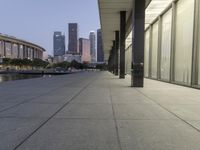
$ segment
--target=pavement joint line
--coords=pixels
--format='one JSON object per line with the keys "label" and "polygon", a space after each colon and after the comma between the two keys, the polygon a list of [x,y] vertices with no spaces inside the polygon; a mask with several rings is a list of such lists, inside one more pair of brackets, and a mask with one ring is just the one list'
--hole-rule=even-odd
{"label": "pavement joint line", "polygon": [[182,121],[189,126],[194,129],[199,133],[200,133],[200,129],[197,128],[187,121],[180,117],[176,114],[165,107],[152,98],[148,96],[142,92],[137,89],[135,90],[137,91],[143,95],[156,104],[166,111],[173,115],[177,118]]}
{"label": "pavement joint line", "polygon": [[12,149],[15,150],[16,150],[30,138],[39,130],[45,125],[54,117],[64,108],[72,101],[77,97],[91,84],[96,78],[93,79],[78,91],[73,97],[62,106],[55,112],[46,120],[41,124],[26,137],[25,138],[24,140],[23,140]]}
{"label": "pavement joint line", "polygon": [[[86,118],[82,117],[70,117],[72,118],[68,117],[69,118],[65,117],[58,117],[53,119],[59,119],[57,120],[61,119],[70,120],[76,119],[79,120],[77,119],[84,120],[113,120],[115,119],[106,118],[99,118],[85,117]],[[150,120],[155,121],[167,121],[171,120],[172,121],[176,121],[180,119],[116,119],[118,121],[127,121],[125,120],[130,121],[152,121]],[[0,118],[4,119],[8,118],[6,119],[13,119],[11,118],[18,119],[45,119],[49,117],[28,117],[18,116],[20,117],[16,116],[1,116]],[[191,121],[200,121],[200,120],[188,120]]]}
{"label": "pavement joint line", "polygon": [[31,99],[26,99],[21,102],[11,106],[4,109],[0,110],[0,113],[4,112],[11,109],[16,107],[22,104],[24,104],[32,101],[33,100],[48,94],[49,93],[54,92],[64,87],[68,84],[74,83],[72,82],[74,81],[70,82],[59,87],[51,90],[47,92],[41,94],[35,97],[29,98]]}
{"label": "pavement joint line", "polygon": [[111,90],[110,84],[110,80],[109,82],[109,86],[108,84],[109,88],[108,86],[109,90],[109,94],[111,102],[113,116],[115,125],[115,128],[117,136],[117,140],[119,147],[120,150],[122,150],[121,140],[120,139],[119,130],[118,126],[115,112],[113,102]]}
{"label": "pavement joint line", "polygon": [[15,116],[4,116],[0,117],[2,119],[45,119],[49,117],[27,117],[19,116],[21,117]]}

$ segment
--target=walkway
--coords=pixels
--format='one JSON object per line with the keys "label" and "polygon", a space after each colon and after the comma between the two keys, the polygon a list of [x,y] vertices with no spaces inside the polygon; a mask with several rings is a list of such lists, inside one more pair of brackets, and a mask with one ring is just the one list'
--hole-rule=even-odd
{"label": "walkway", "polygon": [[60,76],[5,82],[0,84],[0,150],[200,150],[200,90],[193,89],[165,83],[151,80],[145,80],[145,88],[129,88],[129,79],[121,80],[107,72],[85,72],[75,74]]}

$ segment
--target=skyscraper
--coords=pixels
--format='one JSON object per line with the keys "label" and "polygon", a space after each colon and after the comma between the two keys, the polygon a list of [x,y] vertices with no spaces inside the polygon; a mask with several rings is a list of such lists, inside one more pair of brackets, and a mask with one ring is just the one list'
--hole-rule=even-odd
{"label": "skyscraper", "polygon": [[95,32],[93,31],[91,31],[89,36],[90,42],[90,50],[91,58],[91,62],[96,62],[96,54],[95,41]]}
{"label": "skyscraper", "polygon": [[81,55],[82,59],[81,57],[82,62],[88,63],[91,62],[90,47],[90,40],[88,39],[80,38],[79,41],[79,51]]}
{"label": "skyscraper", "polygon": [[57,31],[55,32],[54,33],[53,42],[53,46],[54,56],[63,56],[65,53],[65,35],[62,35],[62,33]]}
{"label": "skyscraper", "polygon": [[78,51],[78,47],[77,49],[78,45],[78,24],[76,23],[69,23],[68,26],[68,31],[69,35],[68,42],[69,40],[68,47],[68,52],[71,53],[77,53]]}
{"label": "skyscraper", "polygon": [[101,29],[98,29],[97,32],[97,62],[104,62],[104,56],[103,47],[102,38],[102,34]]}

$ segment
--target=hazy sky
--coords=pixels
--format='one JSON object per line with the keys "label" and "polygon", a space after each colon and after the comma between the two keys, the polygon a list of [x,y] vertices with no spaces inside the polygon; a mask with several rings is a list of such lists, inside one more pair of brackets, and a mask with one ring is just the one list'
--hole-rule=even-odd
{"label": "hazy sky", "polygon": [[[49,54],[52,54],[53,48],[53,31],[61,31],[65,33],[66,39],[68,42],[68,23],[73,22],[77,22],[79,25],[79,37],[83,37],[88,38],[90,30],[96,30],[100,27],[98,7],[97,0],[0,0],[0,33],[11,35],[16,37],[22,39],[35,43],[45,48]],[[66,48],[68,47],[66,42]]]}

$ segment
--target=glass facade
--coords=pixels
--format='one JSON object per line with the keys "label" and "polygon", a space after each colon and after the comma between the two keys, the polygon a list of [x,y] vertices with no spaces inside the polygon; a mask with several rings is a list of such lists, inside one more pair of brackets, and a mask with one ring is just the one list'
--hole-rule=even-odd
{"label": "glass facade", "polygon": [[17,44],[13,44],[12,47],[12,58],[18,58],[18,45]]}
{"label": "glass facade", "polygon": [[34,58],[37,58],[38,57],[37,52],[37,50],[34,50]]}
{"label": "glass facade", "polygon": [[24,46],[24,58],[28,58],[28,47]]}
{"label": "glass facade", "polygon": [[153,78],[157,78],[157,64],[158,60],[157,62],[158,50],[158,22],[156,22],[152,27],[152,41],[151,45],[152,43],[151,52],[151,58],[154,58],[152,59],[151,60],[151,77]]}
{"label": "glass facade", "polygon": [[144,59],[144,75],[145,77],[149,77],[149,56],[150,42],[150,30],[149,28],[146,32],[145,37],[145,52],[144,56],[145,54]]}
{"label": "glass facade", "polygon": [[20,45],[19,48],[19,58],[23,59],[23,45]]}
{"label": "glass facade", "polygon": [[125,62],[125,74],[131,74],[131,70],[132,56],[132,31],[131,31],[126,38],[125,43],[125,50],[126,48],[125,53],[125,59],[126,57]]}
{"label": "glass facade", "polygon": [[12,44],[9,42],[5,42],[5,47],[6,53],[5,51],[6,58],[12,58]]}
{"label": "glass facade", "polygon": [[[160,79],[164,81],[173,82],[184,85],[193,86],[191,80],[192,80],[192,75],[196,80],[198,77],[198,82],[194,83],[200,85],[200,44],[198,41],[200,40],[200,1],[192,0],[178,0],[171,5],[167,10],[161,13],[158,17],[160,17],[159,21],[152,23],[145,33],[145,65],[144,67],[145,77],[149,77],[151,78],[158,79],[157,75],[159,74]],[[198,71],[194,71],[195,74],[193,76],[192,66],[192,59],[193,49],[195,48],[195,44],[194,40],[198,43],[198,53],[196,62],[197,66]],[[198,39],[194,39],[194,27],[194,23],[195,19],[198,19]],[[195,4],[199,4],[199,9],[195,10]],[[171,73],[171,69],[174,71]],[[196,17],[195,13],[198,14]],[[194,11],[199,11],[198,13]],[[170,80],[172,76],[172,81]]]}
{"label": "glass facade", "polygon": [[177,4],[176,21],[176,28],[175,47],[175,64],[174,68],[175,72],[175,76],[174,78],[176,82],[182,82],[180,83],[190,84],[191,82],[191,73],[192,59],[193,39],[193,32],[194,12],[194,0],[179,0]]}
{"label": "glass facade", "polygon": [[4,55],[4,42],[2,41],[0,41],[0,57],[3,57]]}
{"label": "glass facade", "polygon": [[126,49],[125,54],[125,59],[126,57],[125,62],[125,73],[127,74],[131,74],[131,70],[132,56],[132,45],[131,45]]}
{"label": "glass facade", "polygon": [[28,50],[28,59],[33,59],[33,49],[31,48],[26,49]]}
{"label": "glass facade", "polygon": [[166,80],[168,80],[169,82],[170,76],[170,63],[171,47],[171,35],[172,19],[172,10],[171,8],[168,12],[163,15],[162,20],[162,28],[161,35],[162,33],[161,44],[161,67],[160,71],[161,75],[161,79]]}
{"label": "glass facade", "polygon": [[35,45],[36,44],[27,43],[17,39],[16,38],[12,39],[13,38],[6,35],[0,34],[0,58],[12,58],[10,59],[16,58],[25,59],[23,58],[31,59],[38,58],[42,59],[43,55],[43,51],[44,49],[39,46]]}
{"label": "glass facade", "polygon": [[[200,42],[198,42],[198,85],[200,85]],[[198,13],[199,14],[198,19],[198,41],[200,41],[200,14]],[[199,6],[199,13],[200,11],[200,1],[199,4],[198,8]]]}

